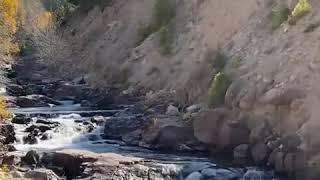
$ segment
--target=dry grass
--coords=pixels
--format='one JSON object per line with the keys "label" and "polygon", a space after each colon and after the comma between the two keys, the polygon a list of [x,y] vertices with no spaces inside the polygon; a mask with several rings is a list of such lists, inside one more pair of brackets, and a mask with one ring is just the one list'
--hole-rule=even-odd
{"label": "dry grass", "polygon": [[8,119],[12,117],[12,114],[11,113],[7,111],[6,107],[6,103],[4,98],[2,97],[0,97],[0,119]]}

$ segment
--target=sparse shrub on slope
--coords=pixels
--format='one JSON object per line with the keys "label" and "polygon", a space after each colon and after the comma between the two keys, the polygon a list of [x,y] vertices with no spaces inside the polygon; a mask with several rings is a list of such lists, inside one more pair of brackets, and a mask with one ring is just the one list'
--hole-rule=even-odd
{"label": "sparse shrub on slope", "polygon": [[216,107],[224,103],[225,95],[225,94],[230,83],[229,79],[228,78],[223,72],[220,72],[215,75],[210,87],[209,92],[209,103],[210,107]]}
{"label": "sparse shrub on slope", "polygon": [[294,25],[299,19],[305,15],[311,10],[311,6],[308,0],[299,0],[295,7],[294,8],[291,14],[292,18],[290,19],[289,24]]}
{"label": "sparse shrub on slope", "polygon": [[155,4],[153,8],[152,22],[148,25],[142,25],[138,30],[139,39],[138,43],[140,44],[142,42],[153,33],[158,32],[159,32],[159,44],[161,49],[161,53],[164,54],[170,54],[171,52],[171,46],[172,40],[171,29],[169,25],[170,21],[174,17],[175,13],[175,8],[171,1],[169,0],[156,0]]}
{"label": "sparse shrub on slope", "polygon": [[168,25],[171,20],[174,16],[175,12],[175,9],[171,3],[170,0],[156,0],[154,7],[153,22],[152,26],[156,30],[154,31],[158,31],[161,27]]}
{"label": "sparse shrub on slope", "polygon": [[159,44],[161,49],[161,53],[164,55],[172,54],[171,53],[172,49],[171,45],[172,41],[172,39],[171,35],[170,30],[167,26],[163,26],[159,31]]}
{"label": "sparse shrub on slope", "polygon": [[207,54],[206,55],[205,59],[208,63],[212,65],[212,68],[216,71],[214,72],[219,72],[223,70],[226,64],[227,58],[227,56],[219,49],[217,50],[208,50]]}
{"label": "sparse shrub on slope", "polygon": [[272,10],[271,19],[272,17],[272,28],[273,30],[277,29],[280,25],[288,19],[290,14],[290,10],[286,5],[282,4]]}

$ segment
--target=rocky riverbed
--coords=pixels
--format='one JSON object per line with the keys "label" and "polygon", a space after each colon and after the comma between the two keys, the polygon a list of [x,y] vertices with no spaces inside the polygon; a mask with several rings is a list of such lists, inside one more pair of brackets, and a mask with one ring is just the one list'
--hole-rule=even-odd
{"label": "rocky riverbed", "polygon": [[[33,179],[37,180],[76,179],[82,179],[87,180],[91,179],[106,180],[146,179],[155,180],[165,179],[198,180],[207,179],[232,180],[237,179],[241,180],[276,179],[273,171],[244,165],[235,167],[231,164],[222,164],[207,158],[210,150],[207,145],[198,141],[194,134],[192,123],[192,118],[200,113],[205,107],[201,105],[194,105],[187,108],[185,113],[180,112],[179,108],[165,96],[158,97],[149,94],[148,97],[132,96],[132,92],[130,93],[113,89],[103,92],[92,89],[81,80],[77,82],[67,82],[60,80],[27,80],[15,79],[16,84],[7,85],[8,96],[6,98],[14,117],[6,124],[2,124],[0,129],[2,148],[2,163],[7,179]],[[235,157],[245,156],[248,147],[238,148]]]}

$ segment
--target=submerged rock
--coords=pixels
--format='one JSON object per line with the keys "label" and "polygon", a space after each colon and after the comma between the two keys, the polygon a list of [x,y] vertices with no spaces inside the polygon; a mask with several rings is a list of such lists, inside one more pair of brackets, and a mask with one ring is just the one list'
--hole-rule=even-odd
{"label": "submerged rock", "polygon": [[202,174],[198,172],[194,172],[192,173],[185,178],[185,180],[201,180],[202,178]]}
{"label": "submerged rock", "polygon": [[204,169],[211,168],[209,167],[214,167],[215,165],[205,162],[192,162],[192,163],[185,165],[180,173],[181,173],[182,176],[185,177],[194,172],[199,172],[203,170]]}
{"label": "submerged rock", "polygon": [[28,135],[23,137],[23,144],[37,144],[38,142],[34,134],[31,133],[29,134]]}

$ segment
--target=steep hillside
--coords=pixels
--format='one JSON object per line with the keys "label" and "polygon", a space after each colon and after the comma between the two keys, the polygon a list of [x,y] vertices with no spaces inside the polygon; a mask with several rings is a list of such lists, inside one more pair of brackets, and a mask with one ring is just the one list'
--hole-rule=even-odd
{"label": "steep hillside", "polygon": [[[317,132],[320,127],[317,110],[319,102],[319,64],[318,39],[320,21],[319,16],[320,2],[316,0],[249,0],[245,2],[230,0],[178,0],[172,1],[160,0],[118,0],[104,6],[85,10],[78,8],[64,20],[57,32],[62,44],[57,43],[58,51],[53,51],[54,56],[61,59],[54,65],[62,68],[60,75],[69,74],[68,78],[84,77],[92,86],[102,89],[109,86],[121,87],[129,94],[137,91],[141,94],[149,93],[146,96],[168,92],[173,96],[179,107],[198,103],[209,104],[209,108],[192,119],[195,136],[214,149],[229,151],[242,144],[248,145],[254,161],[258,164],[267,164],[274,167],[280,173],[286,172],[296,176],[303,174],[307,171],[311,179],[319,175],[318,153],[320,143]],[[170,15],[164,16],[163,11]],[[167,4],[156,4],[160,2]]]}
{"label": "steep hillside", "polygon": [[[242,26],[247,22],[249,18],[259,7],[258,2],[253,0],[247,3],[236,2],[232,1],[176,1],[174,5],[176,14],[169,23],[170,31],[170,38],[172,38],[171,51],[171,55],[162,55],[159,45],[159,33],[155,32],[148,37],[139,45],[139,29],[144,25],[152,23],[153,7],[154,1],[130,1],[122,0],[114,2],[112,6],[107,8],[102,12],[97,8],[86,15],[78,16],[72,19],[65,34],[72,43],[73,52],[76,56],[74,61],[82,68],[87,68],[91,78],[100,86],[104,84],[119,80],[128,82],[135,87],[138,86],[153,90],[165,89],[170,90],[183,90],[184,95],[183,99],[192,101],[197,100],[205,94],[207,90],[212,76],[211,73],[212,69],[206,59],[206,54],[211,50],[215,50],[227,40]],[[188,87],[186,92],[184,87]],[[74,36],[70,36],[73,32]]]}

